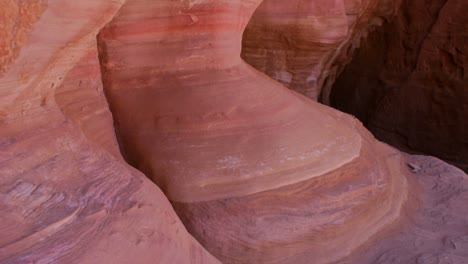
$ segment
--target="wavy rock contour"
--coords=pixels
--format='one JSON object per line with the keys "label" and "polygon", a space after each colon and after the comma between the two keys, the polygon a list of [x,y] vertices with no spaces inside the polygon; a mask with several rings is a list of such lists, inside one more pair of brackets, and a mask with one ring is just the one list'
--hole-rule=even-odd
{"label": "wavy rock contour", "polygon": [[[240,58],[243,31],[261,0],[199,0],[195,1],[147,0],[110,1],[72,0],[24,1],[1,0],[0,54],[0,263],[221,263],[468,263],[466,202],[468,198],[468,177],[461,171],[431,157],[409,156],[375,140],[359,121],[290,90],[249,66]],[[319,33],[326,32],[319,25],[328,25],[333,44],[317,51],[314,61],[339,44],[331,64],[323,64],[322,77],[343,66],[338,61],[347,59],[367,29],[358,25],[379,22],[377,8],[391,6],[371,5],[372,1],[291,1],[296,4],[308,3],[302,10],[293,5],[283,8],[284,2],[265,0],[252,21],[268,21],[272,13],[285,13],[282,22],[289,23],[297,16],[299,24],[312,22]],[[316,11],[320,2],[326,16],[322,19]],[[353,30],[343,35],[346,22]]]}
{"label": "wavy rock contour", "polygon": [[346,255],[398,216],[406,190],[405,180],[400,175],[400,162],[398,153],[378,144],[354,119],[321,105],[285,88],[254,69],[240,59],[242,33],[250,17],[260,1],[205,1],[189,2],[130,0],[118,14],[99,34],[99,45],[101,54],[104,85],[124,154],[129,162],[148,176],[163,189],[190,232],[213,254],[225,263],[290,263],[295,260],[305,264],[313,256],[316,262],[336,260]]}
{"label": "wavy rock contour", "polygon": [[[97,54],[96,35],[99,29],[113,17],[123,3],[116,1],[55,1],[49,0],[46,7],[35,9],[38,13],[22,12],[19,28],[30,28],[30,33],[24,36],[17,56],[5,61],[10,64],[0,81],[0,165],[0,263],[155,263],[219,263],[188,234],[161,191],[140,173],[125,163],[118,150],[112,125],[112,117],[103,94]],[[7,5],[2,7],[3,14],[9,14],[9,8],[19,2],[7,0]]]}

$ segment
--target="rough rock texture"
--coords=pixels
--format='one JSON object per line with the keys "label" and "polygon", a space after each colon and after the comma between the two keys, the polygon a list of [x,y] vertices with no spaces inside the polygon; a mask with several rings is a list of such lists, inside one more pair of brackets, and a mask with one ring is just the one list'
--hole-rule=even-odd
{"label": "rough rock texture", "polygon": [[[30,8],[33,1],[13,1],[2,1],[2,14],[15,14],[17,34],[9,34],[2,42],[15,44],[7,46],[6,59],[2,53],[2,66],[9,65],[0,82],[0,263],[218,263],[187,232],[161,191],[140,173],[125,163],[119,154],[112,126],[112,117],[102,92],[95,36],[99,29],[114,16],[121,4],[117,1],[48,1],[47,8]],[[17,13],[18,4],[22,11]]]}
{"label": "rough rock texture", "polygon": [[424,0],[408,1],[403,2],[396,15],[366,39],[350,64],[335,83],[331,98],[332,105],[341,110],[356,115],[380,139],[402,148],[429,154],[448,160],[468,170],[468,77],[466,71],[468,67],[468,3],[462,0],[433,1],[429,4]]}
{"label": "rough rock texture", "polygon": [[406,184],[400,173],[401,163],[399,153],[376,142],[360,123],[348,116],[312,101],[286,88],[255,70],[240,59],[242,33],[259,0],[220,1],[208,0],[196,2],[129,0],[119,13],[100,33],[98,37],[105,91],[114,117],[119,139],[126,159],[160,186],[171,201],[190,232],[214,255],[225,263],[310,263],[311,259],[318,263],[325,263],[343,257],[397,217],[406,192]]}
{"label": "rough rock texture", "polygon": [[1,0],[0,3],[1,8],[0,19],[0,78],[8,67],[17,57],[22,46],[27,40],[33,25],[37,21],[44,11],[47,6],[47,0],[29,1],[21,1]]}
{"label": "rough rock texture", "polygon": [[113,120],[103,90],[98,57],[97,46],[91,47],[88,52],[80,60],[67,74],[59,86],[55,89],[54,98],[61,111],[68,117],[87,138],[94,143],[99,145],[116,157],[120,157],[120,153],[113,128]]}
{"label": "rough rock texture", "polygon": [[336,75],[353,55],[355,49],[360,45],[361,39],[365,38],[368,32],[382,23],[382,19],[391,14],[398,1],[380,0],[314,0],[310,1],[296,0],[289,1],[275,0],[265,0],[255,12],[244,34],[242,56],[249,64],[280,82],[287,87],[315,100],[319,98],[324,88],[324,99],[328,100],[329,87],[334,82]]}
{"label": "rough rock texture", "polygon": [[408,169],[406,174],[411,190],[399,220],[385,229],[348,257],[335,263],[340,264],[371,263],[376,264],[405,263],[437,263],[460,264],[468,263],[468,216],[466,212],[466,206],[468,199],[468,177],[464,172],[433,157],[421,156],[407,156]]}

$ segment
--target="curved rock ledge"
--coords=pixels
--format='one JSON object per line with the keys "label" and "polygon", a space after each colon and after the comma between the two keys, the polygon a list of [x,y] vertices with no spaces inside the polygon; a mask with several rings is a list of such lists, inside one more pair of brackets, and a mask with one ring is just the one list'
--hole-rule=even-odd
{"label": "curved rock ledge", "polygon": [[224,263],[289,263],[294,260],[304,264],[311,258],[320,263],[335,260],[345,256],[382,228],[397,218],[407,190],[404,179],[400,175],[401,166],[397,153],[380,146],[355,120],[332,109],[321,105],[285,88],[241,61],[240,56],[241,34],[250,16],[260,1],[241,1],[226,3],[209,0],[189,5],[185,2],[136,0],[129,0],[113,20],[98,35],[105,91],[114,117],[125,158],[157,183],[172,202],[189,231],[213,254]]}
{"label": "curved rock ledge", "polygon": [[242,62],[239,56],[242,32],[250,16],[260,1],[238,1],[227,4],[214,1],[205,1],[188,6],[185,2],[132,0],[125,5],[117,16],[100,33],[99,40],[102,57],[104,84],[124,152],[130,163],[154,180],[172,201],[193,202],[229,198],[251,194],[310,179],[336,169],[358,157],[361,146],[361,138],[353,128],[342,124],[344,116],[336,117],[331,114],[332,110],[293,93]]}

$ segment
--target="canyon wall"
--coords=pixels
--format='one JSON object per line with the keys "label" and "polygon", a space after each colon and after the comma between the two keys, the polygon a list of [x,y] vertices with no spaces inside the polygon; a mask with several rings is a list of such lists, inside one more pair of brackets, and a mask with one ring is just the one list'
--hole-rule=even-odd
{"label": "canyon wall", "polygon": [[462,0],[433,1],[429,4],[425,1],[404,1],[396,14],[366,38],[350,63],[339,77],[333,88],[331,96],[331,105],[341,110],[355,115],[380,139],[408,151],[424,153],[445,159],[463,168],[468,170],[468,79],[466,71],[468,67],[468,16],[468,5]]}
{"label": "canyon wall", "polygon": [[120,155],[114,133],[112,117],[103,93],[97,53],[96,34],[117,12],[123,3],[118,1],[13,1],[1,1],[0,23],[7,26],[1,29],[1,38],[0,118],[0,263],[154,263],[156,259],[160,263],[220,263],[202,248],[187,232],[173,210],[163,193],[142,174],[126,164]]}
{"label": "canyon wall", "polygon": [[211,0],[192,2],[129,0],[119,13],[98,35],[104,85],[124,155],[129,163],[145,173],[165,192],[188,229],[210,252],[224,263],[308,263],[312,257],[317,262],[330,262],[345,256],[382,228],[397,218],[406,193],[406,181],[400,172],[403,168],[400,154],[377,142],[355,119],[306,98],[284,87],[246,64],[240,58],[242,32],[260,0],[245,0],[226,2]]}
{"label": "canyon wall", "polygon": [[[318,87],[333,80],[370,28],[386,23],[379,14],[396,11],[382,1],[293,1],[289,3],[269,0],[203,0],[192,1],[152,0],[44,0],[30,1],[0,0],[0,198],[0,263],[378,263],[468,263],[468,242],[466,206],[468,199],[468,175],[436,158],[407,155],[376,140],[356,118],[320,104],[287,88],[250,66],[241,59],[243,29],[264,21],[275,24],[257,32],[258,44],[262,45],[261,35],[275,43],[298,38],[300,44],[286,47],[306,48],[305,53],[292,53],[282,48],[275,55],[281,72],[298,65],[306,70],[294,69],[296,84],[316,78]],[[294,34],[277,41],[281,34],[270,35],[275,28],[286,33],[292,17],[298,18],[301,32],[311,25],[314,33]],[[249,56],[260,59],[266,52],[251,47]],[[320,92],[305,88],[307,96],[316,97]],[[309,55],[313,57],[311,69],[306,62]],[[310,68],[316,76],[307,80]],[[285,14],[275,20],[270,14]]]}
{"label": "canyon wall", "polygon": [[242,58],[251,65],[291,89],[315,100],[322,98],[323,102],[328,102],[328,96],[331,85],[335,82],[336,76],[353,56],[354,50],[360,46],[361,40],[366,38],[368,32],[381,25],[384,20],[393,13],[399,1],[379,0],[316,0],[312,1],[294,0],[290,1],[270,0],[265,0],[255,12],[244,33],[243,43]]}

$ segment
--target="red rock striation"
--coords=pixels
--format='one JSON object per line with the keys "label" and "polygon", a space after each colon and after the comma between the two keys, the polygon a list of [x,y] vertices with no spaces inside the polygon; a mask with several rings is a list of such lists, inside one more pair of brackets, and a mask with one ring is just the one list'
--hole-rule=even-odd
{"label": "red rock striation", "polygon": [[368,32],[381,25],[385,17],[390,15],[399,1],[387,0],[314,0],[310,1],[294,0],[290,1],[272,0],[265,0],[255,12],[244,34],[242,56],[249,64],[280,82],[287,87],[315,100],[322,98],[327,103],[330,88],[337,75],[352,57],[354,50],[360,46],[361,40],[366,38]]}
{"label": "red rock striation", "polygon": [[408,165],[406,175],[411,190],[406,203],[398,220],[383,230],[367,242],[360,248],[344,259],[333,263],[338,264],[363,263],[381,264],[400,263],[446,263],[461,264],[468,263],[468,232],[466,228],[468,221],[468,216],[466,212],[466,203],[468,199],[468,176],[462,171],[436,158],[425,156],[410,156],[406,158]]}
{"label": "red rock striation", "polygon": [[344,40],[348,33],[348,22],[344,0],[329,0],[309,1],[295,0],[291,1],[271,0],[265,0],[257,9],[244,34],[242,56],[249,64],[290,88],[309,97],[317,99],[319,94],[317,82],[325,61],[340,42]]}
{"label": "red rock striation", "polygon": [[[245,64],[239,57],[242,31],[258,1],[241,1],[230,4],[210,2],[192,5],[164,2],[151,4],[144,0],[132,0],[125,5],[119,14],[99,35],[102,58],[104,82],[112,111],[115,115],[117,127],[124,151],[130,162],[150,176],[161,186],[171,200],[192,202],[250,194],[305,180],[341,166],[358,157],[361,146],[361,138],[354,128],[339,123],[344,117],[336,114],[330,109],[309,101],[289,91]],[[135,16],[143,11],[146,16]]]}
{"label": "red rock striation", "polygon": [[308,263],[312,257],[318,264],[342,258],[397,217],[406,192],[406,182],[400,175],[401,162],[398,153],[377,143],[355,120],[332,109],[321,105],[291,91],[250,67],[240,59],[242,32],[259,1],[245,0],[226,2],[210,0],[193,2],[130,0],[100,33],[98,38],[105,91],[114,117],[119,139],[126,159],[160,186],[171,201],[190,232],[213,254],[225,263]]}
{"label": "red rock striation", "polygon": [[[407,150],[431,154],[450,161],[464,169],[468,169],[468,78],[466,72],[468,65],[468,16],[468,4],[462,0],[433,1],[429,4],[425,1],[409,1],[403,1],[395,15],[378,30],[369,35],[353,58],[352,62],[340,76],[334,86],[331,98],[332,105],[343,111],[349,112],[361,119],[378,138]],[[363,65],[372,65],[372,67],[363,67]]]}
{"label": "red rock striation", "polygon": [[[30,1],[0,0],[1,5],[0,52],[0,248],[0,263],[220,263],[215,257],[225,263],[362,263],[468,263],[465,203],[468,186],[466,174],[433,158],[418,156],[409,157],[377,141],[356,119],[308,99],[286,88],[244,63],[240,57],[242,32],[260,0],[199,0],[193,1],[147,0],[110,1],[98,0],[66,0]],[[328,1],[322,8],[323,13],[344,15],[351,21],[363,21],[362,8],[367,1]],[[301,16],[314,13],[319,1],[311,1]],[[343,24],[329,22],[340,29],[330,32],[334,41]],[[278,12],[282,3],[277,2],[267,10]],[[126,161],[145,173],[160,189]],[[318,30],[322,21],[317,18],[312,19]],[[292,7],[291,15],[299,10]]]}
{"label": "red rock striation", "polygon": [[[95,36],[98,30],[113,17],[122,4],[117,1],[49,1],[46,9],[33,9],[23,5],[34,1],[12,1],[1,7],[8,15],[12,11],[18,18],[16,27],[22,30],[20,44],[15,39],[20,35],[10,34],[2,42],[17,44],[7,46],[18,50],[8,50],[6,59],[2,58],[2,66],[9,65],[0,81],[0,256],[0,263],[155,263],[219,263],[204,250],[187,232],[161,191],[140,173],[125,163],[119,154],[112,126],[112,117],[102,92]],[[18,4],[23,8],[19,15],[15,9]]]}

